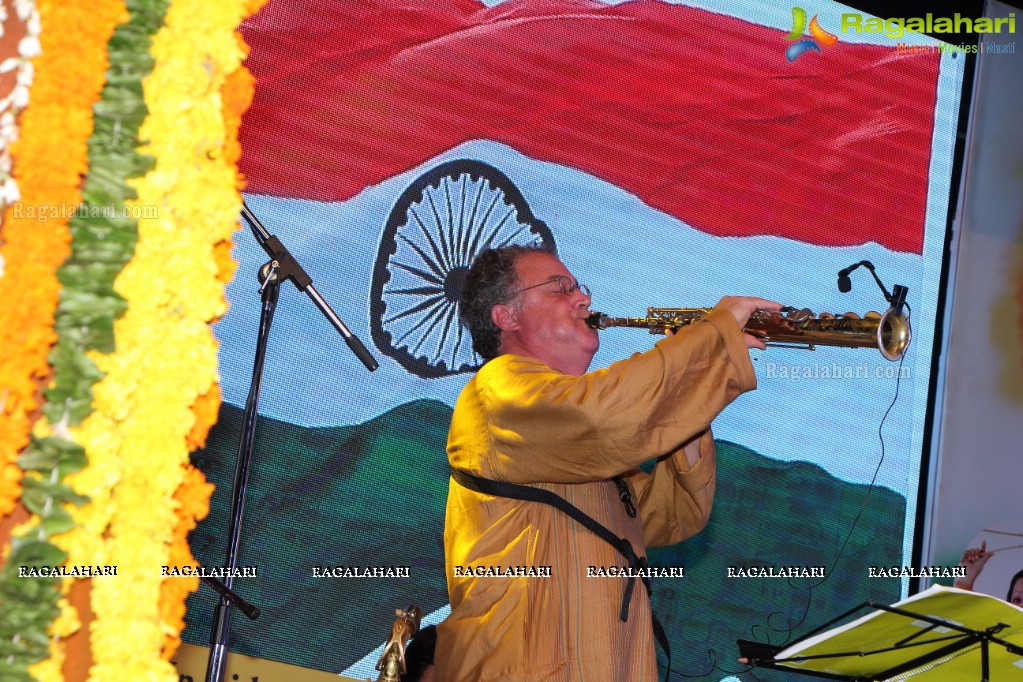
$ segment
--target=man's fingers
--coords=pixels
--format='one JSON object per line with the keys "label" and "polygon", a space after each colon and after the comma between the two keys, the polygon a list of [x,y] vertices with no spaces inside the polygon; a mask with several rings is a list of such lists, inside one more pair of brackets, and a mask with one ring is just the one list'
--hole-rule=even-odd
{"label": "man's fingers", "polygon": [[780,311],[783,306],[782,304],[772,300],[755,297],[748,297],[755,306],[755,310],[765,310],[775,312]]}
{"label": "man's fingers", "polygon": [[745,338],[746,342],[748,348],[753,348],[761,350],[766,350],[766,346],[764,342],[757,337],[753,335],[748,333],[744,333]]}

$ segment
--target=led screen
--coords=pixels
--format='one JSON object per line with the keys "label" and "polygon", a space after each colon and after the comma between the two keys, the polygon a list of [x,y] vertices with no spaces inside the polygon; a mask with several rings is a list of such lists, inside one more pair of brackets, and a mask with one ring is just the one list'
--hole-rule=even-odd
{"label": "led screen", "polygon": [[[360,678],[370,677],[397,607],[418,604],[434,623],[447,609],[442,537],[448,480],[445,440],[453,403],[479,361],[457,319],[457,294],[466,265],[487,244],[550,242],[578,279],[593,290],[593,308],[617,316],[644,316],[648,307],[706,307],[728,294],[759,295],[818,313],[886,311],[889,305],[865,266],[850,273],[851,292],[837,290],[837,271],[867,259],[886,287],[907,286],[913,341],[901,362],[888,362],[876,348],[771,349],[753,353],[759,388],[735,401],[714,423],[719,459],[717,498],[709,527],[685,544],[651,551],[653,564],[685,566],[685,578],[654,580],[654,606],[673,643],[673,667],[704,680],[773,678],[735,663],[737,638],[779,644],[870,598],[892,603],[907,593],[905,577],[872,577],[875,568],[910,565],[964,57],[921,35],[842,31],[844,6],[832,2],[796,7],[760,2],[510,2],[272,1],[243,27],[258,88],[242,128],[248,206],[310,273],[317,289],[381,364],[369,373],[306,296],[285,284],[271,331],[239,563],[259,566],[259,578],[235,584],[264,614],[256,623],[234,617],[232,650]],[[224,398],[219,424],[195,460],[217,487],[209,517],[192,536],[193,551],[206,563],[223,563],[231,483],[261,308],[256,272],[267,258],[247,229],[236,235],[237,276],[229,289],[230,311],[217,326]],[[594,369],[647,348],[657,339],[640,329],[604,330]],[[189,601],[187,641],[207,643],[213,598],[204,590]],[[314,568],[339,565],[407,568],[408,577],[316,578]],[[823,567],[824,578],[736,577],[735,567]]]}

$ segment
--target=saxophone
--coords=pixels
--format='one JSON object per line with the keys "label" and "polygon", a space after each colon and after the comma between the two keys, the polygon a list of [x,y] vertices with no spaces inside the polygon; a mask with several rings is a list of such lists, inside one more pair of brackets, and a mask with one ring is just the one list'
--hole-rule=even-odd
{"label": "saxophone", "polygon": [[400,682],[400,677],[406,673],[405,650],[407,643],[418,631],[421,618],[421,611],[418,606],[412,605],[407,610],[395,609],[396,618],[392,625],[390,636],[385,645],[382,655],[375,667],[380,673],[377,682]]}
{"label": "saxophone", "polygon": [[[815,350],[816,345],[829,346],[877,348],[885,359],[896,362],[903,357],[911,341],[911,328],[908,316],[902,314],[901,306],[889,308],[883,315],[876,312],[868,312],[863,317],[850,313],[839,316],[828,313],[817,315],[805,308],[801,309],[786,306],[779,312],[759,310],[752,314],[743,331],[761,339],[768,346]],[[614,327],[644,328],[655,334],[664,334],[669,329],[674,332],[700,319],[710,312],[711,308],[662,308],[650,307],[645,317],[612,317],[600,312],[594,312],[585,320],[589,326],[599,330]]]}

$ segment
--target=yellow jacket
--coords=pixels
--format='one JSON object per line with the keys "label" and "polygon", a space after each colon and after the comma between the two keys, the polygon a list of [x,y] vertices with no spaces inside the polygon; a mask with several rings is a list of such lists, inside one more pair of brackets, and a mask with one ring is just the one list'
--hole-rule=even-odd
{"label": "yellow jacket", "polygon": [[[628,541],[642,557],[646,547],[676,543],[697,533],[708,521],[715,488],[715,453],[710,421],[738,395],[757,386],[743,335],[731,314],[714,312],[675,336],[661,340],[650,350],[581,377],[564,375],[531,358],[505,354],[488,362],[466,386],[455,405],[448,443],[450,465],[481,477],[542,487],[559,495]],[[440,682],[530,681],[591,682],[656,682],[657,672],[649,600],[641,584],[635,589],[627,622],[618,619],[626,579],[596,575],[627,562],[608,544],[550,505],[480,494],[450,482],[445,533],[446,569],[452,615],[439,625],[435,669]],[[623,475],[632,491],[638,517],[628,517],[611,477]],[[650,476],[636,468],[655,457],[659,460]],[[689,466],[687,454],[700,453],[695,466]]]}

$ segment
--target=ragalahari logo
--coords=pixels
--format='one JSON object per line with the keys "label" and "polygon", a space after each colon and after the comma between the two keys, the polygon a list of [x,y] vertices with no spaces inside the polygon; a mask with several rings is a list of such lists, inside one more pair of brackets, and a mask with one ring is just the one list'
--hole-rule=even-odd
{"label": "ragalahari logo", "polygon": [[811,37],[804,37],[804,33],[807,27],[807,12],[800,7],[792,7],[793,21],[792,30],[785,40],[796,41],[786,49],[786,57],[789,62],[793,62],[801,55],[810,50],[821,52],[821,48],[835,45],[838,41],[838,37],[824,30],[818,23],[816,14],[809,22],[809,29]]}

